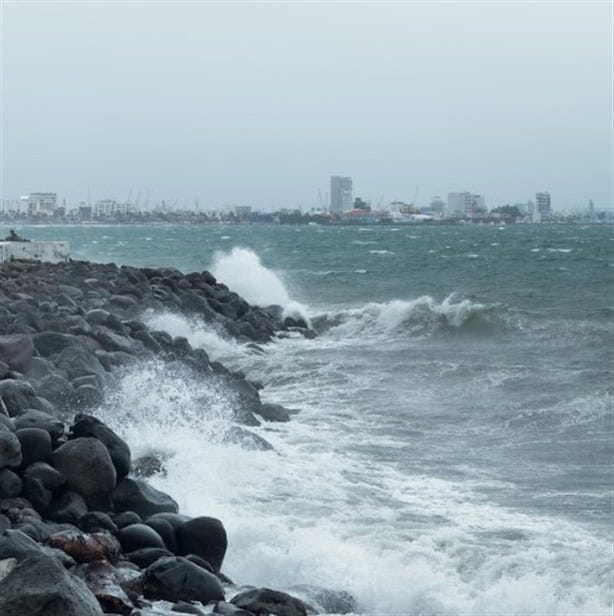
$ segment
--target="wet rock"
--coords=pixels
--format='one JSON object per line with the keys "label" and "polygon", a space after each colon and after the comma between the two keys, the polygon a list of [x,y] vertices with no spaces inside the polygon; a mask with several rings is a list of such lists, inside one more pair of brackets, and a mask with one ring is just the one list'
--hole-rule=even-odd
{"label": "wet rock", "polygon": [[124,511],[113,516],[113,520],[118,527],[119,528],[123,528],[129,525],[134,524],[138,524],[142,522],[141,517],[136,513],[132,511]]}
{"label": "wet rock", "polygon": [[59,374],[55,373],[43,377],[40,381],[36,388],[37,394],[56,404],[60,408],[67,408],[74,400],[74,390],[70,382]]}
{"label": "wet rock", "polygon": [[98,561],[80,565],[75,569],[74,573],[85,582],[87,586],[94,595],[105,613],[128,615],[132,613],[134,606],[128,595],[122,587],[123,578],[120,571],[107,562]]}
{"label": "wet rock", "polygon": [[132,552],[144,548],[160,548],[165,549],[166,545],[158,533],[151,527],[145,524],[134,524],[123,527],[119,530],[117,535],[124,552]]}
{"label": "wet rock", "polygon": [[6,530],[11,528],[11,522],[9,518],[5,515],[4,514],[0,514],[0,533],[4,532]]}
{"label": "wet rock", "polygon": [[160,473],[162,476],[166,476],[166,470],[164,464],[164,460],[155,455],[147,455],[134,460],[132,467],[133,476],[141,478],[147,478]]}
{"label": "wet rock", "polygon": [[160,536],[164,543],[164,546],[173,553],[177,553],[177,542],[175,529],[168,520],[160,519],[154,519],[148,518],[145,523],[154,530]]}
{"label": "wet rock", "polygon": [[104,401],[104,397],[102,391],[96,386],[85,384],[75,389],[74,400],[74,405],[76,408],[85,410],[94,408],[100,406]]}
{"label": "wet rock", "polygon": [[20,441],[16,434],[12,432],[7,428],[0,424],[0,469],[7,467],[19,467],[22,462],[22,454]]}
{"label": "wet rock", "polygon": [[267,421],[278,422],[286,422],[290,420],[290,412],[284,407],[282,405],[269,403],[263,403],[256,412],[264,419]]}
{"label": "wet rock", "polygon": [[116,511],[133,511],[145,518],[157,513],[166,512],[178,513],[178,505],[170,496],[148,485],[143,481],[139,479],[133,479],[126,477],[119,482],[112,495],[113,504]]}
{"label": "wet rock", "polygon": [[4,531],[0,534],[0,560],[8,558],[14,558],[18,561],[22,560],[32,553],[40,553],[41,548],[35,541],[20,530],[9,529]]}
{"label": "wet rock", "polygon": [[155,547],[146,547],[134,551],[127,554],[127,556],[131,562],[135,563],[141,569],[146,568],[161,558],[166,557],[172,557],[173,553],[167,549]]}
{"label": "wet rock", "polygon": [[95,438],[76,438],[59,447],[53,454],[53,466],[61,472],[66,478],[68,487],[85,497],[86,499],[111,492],[116,486],[116,471],[107,448]]}
{"label": "wet rock", "polygon": [[254,616],[253,613],[238,607],[230,603],[219,601],[214,605],[212,613],[221,616]]}
{"label": "wet rock", "polygon": [[22,466],[25,467],[35,462],[46,462],[51,458],[52,450],[52,444],[50,435],[47,431],[40,428],[21,428],[16,431],[16,435],[20,442],[22,454]]}
{"label": "wet rock", "polygon": [[82,343],[80,338],[70,334],[60,333],[56,331],[45,331],[40,333],[35,334],[32,339],[35,348],[39,355],[43,357],[48,357],[60,353],[68,347],[77,347]]}
{"label": "wet rock", "polygon": [[13,418],[11,418],[4,414],[0,412],[0,426],[1,426],[7,429],[11,432],[16,432],[16,430]]}
{"label": "wet rock", "polygon": [[96,599],[83,582],[70,574],[55,559],[43,554],[31,554],[21,561],[2,581],[2,593],[0,593],[0,612],[5,616],[52,616],[102,616],[103,613]]}
{"label": "wet rock", "polygon": [[54,359],[54,365],[64,373],[69,380],[88,375],[98,375],[103,376],[105,373],[105,368],[99,360],[95,352],[85,348],[77,347],[70,347],[63,350],[58,357]]}
{"label": "wet rock", "polygon": [[50,435],[53,443],[57,442],[64,434],[64,424],[55,417],[46,412],[34,409],[29,409],[15,417],[15,425],[16,429],[35,428],[39,428],[47,431]]}
{"label": "wet rock", "polygon": [[69,490],[62,494],[52,505],[51,511],[47,514],[50,519],[59,522],[65,522],[77,525],[80,519],[87,514],[88,510],[87,504],[82,496],[76,492]]}
{"label": "wet rock", "polygon": [[246,429],[239,426],[232,426],[223,434],[222,441],[224,443],[236,444],[245,449],[266,451],[274,449],[272,445],[262,437]]}
{"label": "wet rock", "polygon": [[89,532],[108,531],[112,533],[116,533],[118,529],[117,525],[113,521],[108,514],[98,511],[94,511],[86,514],[79,520],[79,527],[85,532]]}
{"label": "wet rock", "polygon": [[266,588],[258,588],[240,593],[231,599],[230,603],[240,608],[251,612],[257,616],[307,616],[308,612],[308,606],[298,599],[288,594]]}
{"label": "wet rock", "polygon": [[76,437],[90,437],[95,438],[102,442],[109,452],[111,459],[116,470],[117,479],[120,480],[129,474],[131,463],[131,455],[130,450],[126,442],[107,426],[103,422],[92,416],[80,414],[76,416],[74,424],[71,427],[71,432]]}
{"label": "wet rock", "polygon": [[50,536],[47,542],[49,546],[59,549],[69,555],[77,562],[90,562],[98,560],[107,560],[111,562],[118,560],[121,550],[120,544],[114,536],[107,532],[98,532],[89,534],[72,531],[67,531]]}
{"label": "wet rock", "polygon": [[196,554],[211,564],[215,571],[220,570],[227,547],[227,536],[222,522],[217,518],[201,516],[192,519],[180,526],[177,530],[177,544],[180,555]]}
{"label": "wet rock", "polygon": [[23,496],[29,500],[35,510],[41,513],[45,513],[51,504],[53,496],[52,492],[44,486],[40,480],[31,478],[29,479],[25,479],[23,485]]}
{"label": "wet rock", "polygon": [[221,584],[215,576],[181,557],[166,557],[158,560],[147,568],[144,575],[144,588],[145,596],[151,599],[162,599],[170,601],[200,601],[205,604],[211,601],[224,600],[224,592]]}
{"label": "wet rock", "polygon": [[22,480],[16,473],[7,468],[0,469],[0,499],[12,498],[17,496],[21,493],[22,487]]}
{"label": "wet rock", "polygon": [[0,357],[5,364],[11,369],[20,371],[24,371],[27,367],[33,355],[34,349],[31,336],[16,334],[14,335],[4,335],[0,336]]}
{"label": "wet rock", "polygon": [[339,614],[348,614],[358,612],[359,608],[358,603],[354,597],[346,591],[335,590],[309,585],[298,585],[292,587],[291,590],[295,590],[307,597],[309,601],[314,603],[319,607],[321,612]]}
{"label": "wet rock", "polygon": [[5,379],[0,381],[0,395],[9,416],[14,417],[26,409],[34,409],[39,407],[35,392],[32,386],[26,381],[13,379]]}

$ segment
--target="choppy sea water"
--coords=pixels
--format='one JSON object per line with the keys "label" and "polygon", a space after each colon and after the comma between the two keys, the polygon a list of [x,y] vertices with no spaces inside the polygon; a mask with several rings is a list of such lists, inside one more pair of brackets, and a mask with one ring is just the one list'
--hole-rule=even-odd
{"label": "choppy sea water", "polygon": [[186,271],[209,269],[253,303],[277,303],[308,317],[320,334],[316,339],[290,338],[267,345],[262,355],[223,337],[201,322],[170,314],[143,315],[154,327],[185,336],[216,358],[264,383],[263,399],[301,410],[288,424],[271,424],[255,429],[275,446],[275,452],[247,451],[216,438],[230,417],[225,392],[207,392],[191,374],[168,374],[161,363],[144,364],[126,373],[101,413],[127,437],[136,455],[154,452],[167,457],[167,476],[155,479],[157,486],[173,495],[186,513],[220,516],[230,534],[225,573],[240,582],[290,589],[300,584],[350,590],[364,614],[611,614],[614,597],[613,466],[614,230],[612,226],[289,227],[259,226],[95,226],[87,227],[22,227],[17,231],[32,238],[69,240],[74,258],[148,266],[174,266]]}

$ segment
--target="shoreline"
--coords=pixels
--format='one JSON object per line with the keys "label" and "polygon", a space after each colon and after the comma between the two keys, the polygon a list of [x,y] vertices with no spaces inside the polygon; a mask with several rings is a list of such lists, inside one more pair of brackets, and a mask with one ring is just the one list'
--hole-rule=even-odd
{"label": "shoreline", "polygon": [[[319,588],[300,598],[270,589],[238,586],[221,572],[228,543],[223,522],[203,514],[191,519],[182,515],[172,497],[148,485],[147,477],[163,471],[164,461],[151,456],[134,460],[127,442],[92,414],[115,384],[122,367],[152,359],[193,371],[200,379],[225,390],[233,401],[234,424],[223,437],[248,448],[273,449],[267,441],[248,429],[264,422],[289,421],[293,411],[260,400],[261,385],[211,359],[203,349],[193,349],[187,339],[152,330],[141,318],[145,311],[177,313],[202,319],[226,335],[250,345],[254,352],[280,335],[315,335],[305,323],[283,317],[280,306],[257,309],[206,272],[184,274],[173,268],[140,268],[78,261],[56,264],[26,261],[0,263],[0,550],[1,612],[8,614],[57,614],[81,616],[104,613],[140,615],[187,613],[204,615],[203,606],[221,616],[245,616],[269,613],[281,616],[303,616],[309,613],[356,611],[356,602],[348,593]],[[54,611],[45,611],[44,604],[54,605]]]}

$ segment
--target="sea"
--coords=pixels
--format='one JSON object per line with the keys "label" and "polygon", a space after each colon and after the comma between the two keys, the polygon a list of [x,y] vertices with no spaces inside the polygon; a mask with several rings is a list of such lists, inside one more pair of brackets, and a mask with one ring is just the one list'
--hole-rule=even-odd
{"label": "sea", "polygon": [[250,450],[220,441],[219,432],[230,423],[229,397],[188,373],[169,372],[162,362],[144,362],[125,371],[98,413],[129,441],[134,456],[154,454],[165,459],[166,473],[153,478],[153,485],[171,494],[186,514],[219,516],[228,531],[229,545],[223,571],[237,582],[308,594],[316,587],[348,591],[357,599],[356,613],[380,615],[612,615],[614,597],[614,413],[614,225],[291,226],[287,225],[157,225],[17,226],[15,231],[32,239],[69,240],[72,258],[139,266],[173,266],[185,272],[208,270],[253,304],[282,304],[288,316],[301,315],[319,332],[314,340],[295,335],[255,348],[229,338],[202,320],[175,314],[145,313],[142,318],[153,327],[183,336],[221,362],[263,384],[262,398],[298,411],[288,423],[265,424],[252,429],[274,446],[272,451]]}

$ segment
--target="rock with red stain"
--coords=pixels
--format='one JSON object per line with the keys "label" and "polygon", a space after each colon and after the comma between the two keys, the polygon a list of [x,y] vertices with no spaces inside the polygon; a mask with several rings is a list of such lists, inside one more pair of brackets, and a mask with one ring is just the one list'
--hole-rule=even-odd
{"label": "rock with red stain", "polygon": [[47,542],[49,546],[60,549],[80,563],[97,561],[102,560],[113,562],[117,561],[121,552],[121,548],[119,542],[113,535],[103,532],[98,532],[89,534],[72,531],[65,531],[51,536]]}

